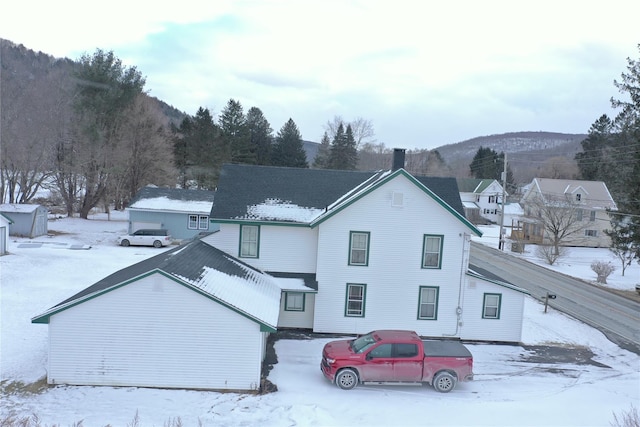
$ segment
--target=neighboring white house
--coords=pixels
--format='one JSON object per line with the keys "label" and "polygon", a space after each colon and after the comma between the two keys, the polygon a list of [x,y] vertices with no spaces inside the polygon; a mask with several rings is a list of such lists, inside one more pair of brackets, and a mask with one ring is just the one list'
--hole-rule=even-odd
{"label": "neighboring white house", "polygon": [[12,225],[12,220],[0,212],[0,256],[7,254],[7,243],[9,239],[9,230],[11,223]]}
{"label": "neighboring white house", "polygon": [[605,183],[601,181],[593,181],[535,178],[527,188],[520,202],[523,209],[523,214],[520,218],[517,226],[512,232],[512,236],[524,242],[541,243],[549,241],[549,235],[545,232],[541,219],[544,210],[540,206],[555,208],[565,216],[569,215],[573,218],[566,218],[572,223],[567,228],[573,232],[563,239],[563,245],[568,246],[597,247],[610,247],[610,239],[603,231],[610,227],[608,209],[617,211],[617,207]]}
{"label": "neighboring white house", "polygon": [[461,200],[465,208],[465,214],[468,219],[475,223],[480,222],[478,216],[493,223],[499,224],[501,220],[501,215],[503,192],[503,187],[497,180],[492,179],[457,178],[457,183],[459,188]]}

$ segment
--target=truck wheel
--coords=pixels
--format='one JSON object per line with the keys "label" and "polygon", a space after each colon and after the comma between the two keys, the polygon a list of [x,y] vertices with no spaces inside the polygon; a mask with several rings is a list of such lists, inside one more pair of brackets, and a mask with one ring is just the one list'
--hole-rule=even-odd
{"label": "truck wheel", "polygon": [[442,371],[435,375],[433,382],[434,388],[439,392],[446,393],[454,389],[456,384],[456,380],[455,376],[448,372]]}
{"label": "truck wheel", "polygon": [[356,387],[358,380],[358,375],[354,370],[350,369],[342,369],[337,375],[335,381],[338,387],[344,390],[350,390]]}

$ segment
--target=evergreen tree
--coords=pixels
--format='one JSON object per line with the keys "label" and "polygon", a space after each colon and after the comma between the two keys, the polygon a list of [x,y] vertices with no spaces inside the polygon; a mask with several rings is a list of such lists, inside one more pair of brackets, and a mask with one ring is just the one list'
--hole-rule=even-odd
{"label": "evergreen tree", "polygon": [[331,150],[331,142],[328,135],[326,130],[323,135],[322,139],[313,163],[313,167],[319,169],[327,169],[329,166],[329,161]]}
{"label": "evergreen tree", "polygon": [[350,125],[347,125],[346,132],[342,124],[340,124],[337,129],[334,139],[331,145],[329,160],[329,168],[343,170],[355,170],[357,166],[357,152],[355,140]]}
{"label": "evergreen tree", "polygon": [[304,150],[301,135],[294,121],[290,118],[283,126],[276,136],[272,154],[272,165],[277,166],[281,166],[303,168],[307,168],[308,164],[306,158],[306,154]]}
{"label": "evergreen tree", "polygon": [[575,159],[579,169],[580,179],[587,180],[602,180],[603,173],[600,167],[605,156],[605,150],[612,145],[612,141],[614,137],[612,133],[613,129],[613,123],[607,114],[603,115],[591,125],[587,138],[581,141],[582,151],[575,154]]}
{"label": "evergreen tree", "polygon": [[261,165],[271,165],[271,153],[273,141],[272,128],[260,109],[256,107],[253,107],[248,110],[246,120],[249,138],[250,151],[255,154],[255,163]]}
{"label": "evergreen tree", "polygon": [[240,102],[233,99],[230,99],[220,115],[219,124],[223,141],[223,152],[228,156],[228,160],[235,163],[256,164],[256,152],[251,150],[250,141],[250,137],[247,124],[247,120],[245,116]]}
{"label": "evergreen tree", "polygon": [[473,178],[480,179],[493,179],[500,180],[504,167],[504,153],[499,154],[490,148],[485,148],[481,146],[474,157],[470,165],[470,174]]}
{"label": "evergreen tree", "polygon": [[214,121],[210,111],[206,108],[200,107],[194,117],[185,118],[178,129],[174,139],[174,152],[176,159],[176,165],[180,173],[180,181],[183,188],[194,187],[200,189],[210,189],[215,187],[219,167],[225,159],[221,155],[220,147],[221,143],[220,132]]}

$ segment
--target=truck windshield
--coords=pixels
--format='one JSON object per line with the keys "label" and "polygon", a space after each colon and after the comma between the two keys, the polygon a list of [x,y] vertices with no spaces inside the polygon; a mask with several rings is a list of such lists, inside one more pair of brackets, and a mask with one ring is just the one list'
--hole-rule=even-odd
{"label": "truck windshield", "polygon": [[361,353],[376,342],[376,341],[372,334],[369,333],[358,338],[353,340],[351,343],[352,350],[356,353]]}

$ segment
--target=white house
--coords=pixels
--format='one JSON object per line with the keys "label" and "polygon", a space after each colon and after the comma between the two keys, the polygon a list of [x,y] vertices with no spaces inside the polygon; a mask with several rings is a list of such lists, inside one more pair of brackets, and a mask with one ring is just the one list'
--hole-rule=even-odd
{"label": "white house", "polygon": [[[423,336],[485,340],[491,333],[501,340],[518,342],[521,338],[523,291],[513,286],[473,276],[473,288],[467,275],[470,236],[482,234],[465,218],[455,178],[414,177],[402,169],[378,172],[317,170],[239,165],[224,165],[211,215],[212,220],[220,224],[219,231],[202,240],[270,274],[315,275],[314,291],[284,291],[279,327],[304,327],[320,333],[339,333],[358,334],[381,328],[411,329]],[[296,313],[295,325],[287,322]]]}
{"label": "white house", "polygon": [[465,217],[454,178],[413,177],[403,169],[375,172],[319,170],[242,165],[223,165],[211,216],[220,226],[218,230],[111,275],[31,320],[49,325],[49,384],[117,385],[235,390],[256,390],[260,384],[260,374],[268,334],[282,328],[300,328],[322,333],[360,334],[375,329],[411,329],[426,337],[520,342],[525,291],[469,266],[470,235],[482,235]]}
{"label": "white house", "polygon": [[503,187],[497,180],[492,179],[458,178],[457,183],[459,188],[461,200],[465,208],[466,218],[473,222],[479,222],[479,216],[493,223],[499,224],[501,220],[502,210]]}

